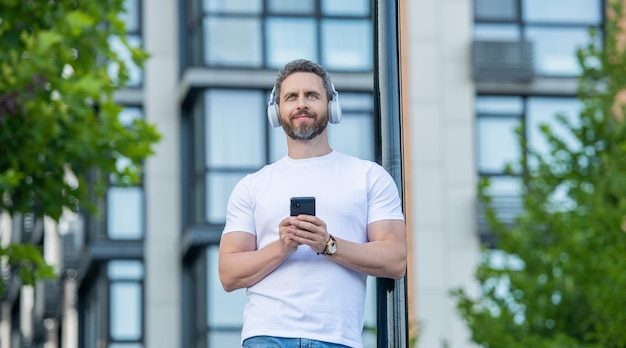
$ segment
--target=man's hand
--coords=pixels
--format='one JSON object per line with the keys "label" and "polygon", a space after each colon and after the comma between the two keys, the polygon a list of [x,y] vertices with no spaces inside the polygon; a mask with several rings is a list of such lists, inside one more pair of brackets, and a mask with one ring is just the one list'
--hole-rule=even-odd
{"label": "man's hand", "polygon": [[[326,244],[329,238],[326,223],[322,220],[315,216],[303,214],[285,219],[287,228],[287,233],[290,234],[292,239],[299,244],[308,245],[315,253],[322,253],[326,248]],[[281,230],[283,226],[281,222]]]}

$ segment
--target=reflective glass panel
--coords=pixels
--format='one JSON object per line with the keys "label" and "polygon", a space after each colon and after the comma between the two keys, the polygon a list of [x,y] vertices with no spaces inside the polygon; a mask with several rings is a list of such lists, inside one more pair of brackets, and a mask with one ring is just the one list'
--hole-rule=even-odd
{"label": "reflective glass panel", "polygon": [[508,118],[482,117],[477,120],[478,158],[478,167],[481,172],[495,173],[499,173],[503,172],[506,164],[517,166],[521,152],[519,144],[519,140],[515,133],[515,129],[519,127],[521,123],[519,118]]}
{"label": "reflective glass panel", "polygon": [[[208,326],[231,327],[237,328],[242,326],[243,309],[247,299],[245,289],[240,289],[226,294],[221,285],[217,268],[218,262],[218,247],[214,245],[207,248],[207,265],[208,275],[207,280],[208,298],[209,298],[207,311],[208,315]],[[221,345],[220,347],[233,346],[231,345]]]}
{"label": "reflective glass panel", "polygon": [[373,44],[371,22],[367,20],[322,20],[322,61],[326,68],[330,70],[368,70],[372,68],[373,61],[372,50]]}
{"label": "reflective glass panel", "polygon": [[204,29],[204,59],[205,63],[211,66],[238,66],[259,67],[262,63],[262,38],[261,23],[259,18],[234,18],[210,17],[204,19],[203,23]]}
{"label": "reflective glass panel", "polygon": [[208,347],[241,347],[241,335],[238,330],[233,332],[225,331],[219,331],[215,330],[213,331],[209,331],[208,338],[209,343]]}
{"label": "reflective glass panel", "polygon": [[[117,54],[119,58],[124,64],[127,69],[129,78],[127,82],[127,87],[137,87],[141,85],[143,81],[143,70],[136,65],[132,60],[132,56],[130,52],[118,37],[112,37],[108,39],[111,50]],[[120,68],[119,64],[113,62],[108,65],[107,69],[109,76],[115,84],[120,83],[116,77]],[[130,46],[136,48],[141,47],[142,43],[141,37],[137,35],[128,35],[127,40]]]}
{"label": "reflective glass panel", "polygon": [[343,93],[342,91],[338,91],[338,99],[342,110],[353,111],[364,111],[373,112],[374,104],[374,100],[373,96],[369,93],[349,93],[351,92]]}
{"label": "reflective glass panel", "polygon": [[108,345],[108,348],[143,348],[143,345],[138,343],[113,343]]}
{"label": "reflective glass panel", "polygon": [[526,29],[526,37],[535,44],[535,68],[540,75],[574,76],[580,74],[580,69],[576,60],[576,49],[580,46],[589,42],[589,36],[586,28],[544,28],[530,27]]}
{"label": "reflective glass panel", "polygon": [[144,270],[142,261],[137,260],[112,260],[108,262],[107,272],[109,280],[142,280],[144,275]]}
{"label": "reflective glass panel", "polygon": [[228,173],[211,173],[207,175],[207,190],[206,194],[207,204],[207,218],[209,223],[225,223],[226,209],[229,196],[238,181],[242,179],[245,174],[238,173],[234,174]]}
{"label": "reflective glass panel", "polygon": [[124,0],[124,4],[125,12],[122,12],[119,17],[125,24],[128,32],[133,33],[139,32],[140,29],[139,24],[139,0]]}
{"label": "reflective glass panel", "polygon": [[[580,147],[579,143],[576,139],[556,118],[556,114],[563,114],[571,122],[576,126],[581,108],[580,100],[573,98],[533,97],[528,99],[527,134],[529,147],[537,151],[543,155],[549,154],[549,146],[544,136],[539,129],[540,125],[544,124],[548,125],[553,133],[558,137],[564,140],[571,148],[576,149]],[[530,161],[530,166],[535,165],[534,161]]]}
{"label": "reflective glass panel", "polygon": [[300,0],[296,1],[290,0],[269,0],[268,7],[270,13],[281,14],[308,14],[312,15],[315,11],[314,0]]}
{"label": "reflective glass panel", "polygon": [[143,118],[143,109],[139,107],[124,107],[118,115],[119,122],[126,127],[130,127],[134,120],[141,119]]}
{"label": "reflective glass panel", "polygon": [[107,193],[107,210],[108,236],[112,239],[138,239],[142,237],[144,229],[143,222],[143,189],[140,187],[110,187]]}
{"label": "reflective glass panel", "polygon": [[203,7],[204,11],[216,13],[227,13],[242,14],[240,13],[256,14],[261,13],[262,9],[262,0],[203,0]]}
{"label": "reflective glass panel", "polygon": [[297,18],[269,17],[266,21],[266,31],[267,39],[266,50],[268,57],[268,64],[270,67],[279,68],[291,60],[301,58],[317,61],[316,57],[317,37],[316,23],[314,19],[310,18]]}
{"label": "reflective glass panel", "polygon": [[115,340],[132,340],[141,339],[141,332],[142,328],[141,321],[141,305],[142,301],[141,294],[141,285],[138,283],[115,282],[110,285],[110,316],[110,329],[111,337]]}
{"label": "reflective glass panel", "polygon": [[261,91],[231,90],[214,89],[207,91],[205,95],[206,115],[206,133],[207,145],[206,152],[207,156],[206,163],[211,167],[219,166],[252,167],[259,167],[265,163],[265,130],[267,119],[264,106],[266,105],[265,96]]}
{"label": "reflective glass panel", "polygon": [[270,139],[270,162],[274,162],[287,154],[286,135],[282,127],[276,128],[271,128],[269,133]]}
{"label": "reflective glass panel", "polygon": [[[574,1],[570,0],[522,0],[522,11],[524,21],[529,22],[573,23],[595,25],[600,24],[602,20],[601,7],[602,1],[596,0],[578,0]],[[491,0],[491,2],[497,2],[500,0]]]}
{"label": "reflective glass panel", "polygon": [[374,160],[374,135],[372,118],[370,114],[353,114],[344,112],[341,123],[337,124],[329,124],[327,128],[328,132],[329,142],[332,148],[338,151],[346,153],[363,159]]}
{"label": "reflective glass panel", "polygon": [[475,39],[496,41],[500,40],[515,41],[519,40],[521,36],[521,32],[518,25],[510,24],[484,24],[475,24],[473,30],[473,34]]}
{"label": "reflective glass panel", "polygon": [[475,0],[474,3],[475,17],[481,20],[517,20],[517,0]]}
{"label": "reflective glass panel", "polygon": [[514,96],[510,97],[502,96],[479,96],[476,101],[476,107],[478,114],[514,115],[521,116],[523,112],[524,103],[521,97]]}
{"label": "reflective glass panel", "polygon": [[339,1],[335,0],[321,0],[321,4],[322,14],[326,16],[331,15],[348,16],[369,16],[371,7],[370,0],[343,0]]}
{"label": "reflective glass panel", "polygon": [[521,195],[522,182],[520,177],[506,176],[495,176],[490,178],[490,184],[486,191],[487,194],[494,196],[517,196]]}

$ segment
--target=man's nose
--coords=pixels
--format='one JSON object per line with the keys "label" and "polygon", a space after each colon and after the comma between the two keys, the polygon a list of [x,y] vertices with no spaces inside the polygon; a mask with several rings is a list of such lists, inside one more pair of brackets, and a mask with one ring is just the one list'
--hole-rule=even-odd
{"label": "man's nose", "polygon": [[306,97],[306,96],[303,95],[298,98],[298,107],[301,108],[307,108],[308,106],[308,101]]}

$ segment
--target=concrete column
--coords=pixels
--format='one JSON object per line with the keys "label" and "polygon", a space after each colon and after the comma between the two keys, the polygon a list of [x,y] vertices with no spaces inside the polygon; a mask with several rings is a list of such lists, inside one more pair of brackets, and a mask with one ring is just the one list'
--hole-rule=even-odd
{"label": "concrete column", "polygon": [[161,142],[155,148],[157,154],[146,162],[145,188],[146,218],[145,255],[145,346],[153,348],[179,347],[181,343],[181,330],[180,326],[181,306],[180,205],[179,130],[179,105],[176,97],[178,74],[178,28],[179,0],[146,0],[142,2],[144,48],[151,55],[144,67],[144,106],[145,116],[148,121],[156,124],[162,136]]}

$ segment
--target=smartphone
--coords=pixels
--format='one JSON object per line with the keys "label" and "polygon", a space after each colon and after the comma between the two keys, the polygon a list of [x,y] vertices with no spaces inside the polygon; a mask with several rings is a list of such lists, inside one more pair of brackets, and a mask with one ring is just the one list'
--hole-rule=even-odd
{"label": "smartphone", "polygon": [[315,216],[315,197],[292,197],[290,207],[290,216],[296,216],[302,214],[311,215]]}

